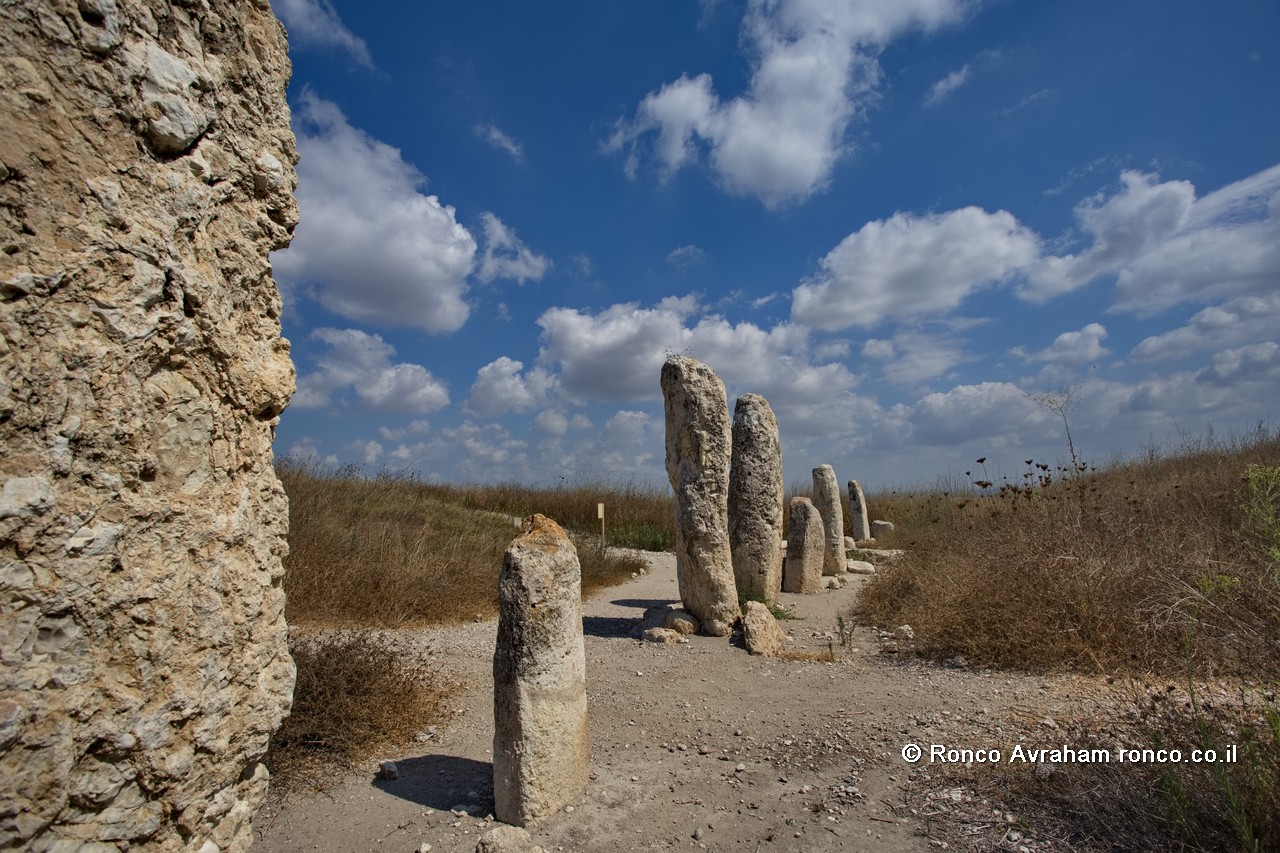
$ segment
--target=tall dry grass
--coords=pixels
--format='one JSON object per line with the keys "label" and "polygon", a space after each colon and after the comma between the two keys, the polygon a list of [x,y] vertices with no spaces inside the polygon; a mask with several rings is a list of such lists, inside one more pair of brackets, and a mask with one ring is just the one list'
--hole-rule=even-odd
{"label": "tall dry grass", "polygon": [[[1209,434],[1166,455],[1153,448],[1141,459],[1094,468],[1086,463],[1063,467],[1029,461],[1023,476],[990,478],[970,467],[974,486],[868,498],[899,525],[895,535],[908,552],[865,586],[855,616],[880,625],[912,624],[919,650],[941,659],[960,654],[972,662],[1020,669],[1118,673],[1170,681],[1136,703],[1131,727],[1141,746],[1239,748],[1237,763],[1118,764],[1065,767],[1046,776],[1000,767],[984,782],[987,794],[1039,818],[1086,847],[1122,850],[1280,850],[1280,714],[1274,699],[1280,675],[1280,435],[1261,426],[1254,433],[1222,441]],[[1220,702],[1222,678],[1233,678],[1244,698],[1236,702]],[[1073,733],[1077,746],[1098,732]]]}
{"label": "tall dry grass", "polygon": [[[1024,475],[961,494],[928,494],[899,498],[897,506],[912,509],[898,516],[891,504],[886,511],[899,526],[895,537],[909,550],[899,564],[872,579],[861,595],[859,616],[876,624],[912,624],[920,648],[929,654],[1021,668],[1068,668],[1086,672],[1183,672],[1190,644],[1193,665],[1205,676],[1224,674],[1280,677],[1280,572],[1246,519],[1249,501],[1248,466],[1280,466],[1280,438],[1265,429],[1239,440],[1202,442],[1174,455],[1113,464],[1098,470],[1060,471],[1032,461]],[[876,497],[877,514],[892,502]]]}
{"label": "tall dry grass", "polygon": [[674,545],[674,504],[670,491],[625,481],[613,482],[602,480],[550,488],[539,488],[509,483],[494,484],[432,485],[424,487],[427,492],[447,502],[470,508],[524,517],[536,511],[553,518],[565,528],[586,536],[599,537],[598,503],[605,503],[605,538],[608,545],[654,551],[669,551]]}
{"label": "tall dry grass", "polygon": [[[289,554],[285,560],[286,617],[290,623],[351,627],[400,627],[450,623],[495,615],[497,606],[497,579],[506,547],[519,532],[510,518],[474,508],[485,504],[447,501],[448,492],[405,476],[363,477],[351,467],[328,473],[304,462],[286,459],[276,466],[290,500]],[[627,554],[600,549],[596,541],[579,537],[577,544],[584,594],[627,578],[644,566],[642,560]],[[540,512],[560,522],[557,512],[564,508],[553,500],[541,500],[531,491],[525,504],[511,504],[513,516]]]}
{"label": "tall dry grass", "polygon": [[[349,767],[375,750],[400,745],[412,734],[437,721],[452,685],[437,668],[442,662],[422,662],[387,629],[445,624],[493,616],[497,610],[497,581],[506,547],[520,531],[509,516],[466,506],[408,476],[363,477],[353,467],[330,472],[305,462],[285,458],[276,467],[290,500],[289,553],[285,560],[286,619],[294,627],[289,644],[298,670],[292,712],[273,738],[267,759],[278,795],[305,786],[321,787],[333,778],[331,766]],[[582,570],[583,595],[629,578],[646,564],[636,556],[599,547],[598,540],[578,536],[575,541]],[[512,514],[540,512],[554,518],[564,505],[532,494]]]}

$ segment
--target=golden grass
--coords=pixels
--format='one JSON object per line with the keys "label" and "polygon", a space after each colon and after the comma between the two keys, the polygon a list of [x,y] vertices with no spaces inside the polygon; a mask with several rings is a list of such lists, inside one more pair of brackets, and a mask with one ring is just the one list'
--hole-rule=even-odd
{"label": "golden grass", "polygon": [[[896,539],[908,552],[868,581],[853,615],[877,625],[912,624],[920,652],[940,659],[961,654],[971,662],[1020,669],[1113,673],[1174,679],[1186,698],[1169,702],[1173,686],[1149,691],[1128,729],[1130,746],[1223,747],[1236,743],[1240,758],[1235,764],[1147,764],[1065,765],[1047,776],[1008,766],[981,772],[973,780],[986,795],[1035,818],[1038,826],[1091,850],[1280,850],[1280,717],[1274,699],[1280,668],[1280,436],[1263,427],[1248,436],[1223,442],[1208,436],[1167,457],[1152,451],[1143,460],[1064,469],[1030,461],[1025,476],[996,478],[970,467],[976,491],[957,487],[871,496],[877,515],[897,522]],[[1196,699],[1207,681],[1225,678],[1239,685],[1243,700],[1224,704]],[[1077,749],[1113,724],[1063,733]]]}
{"label": "golden grass", "polygon": [[[505,550],[520,530],[502,507],[490,513],[449,500],[450,491],[427,487],[410,477],[360,477],[352,468],[329,473],[287,458],[276,466],[290,500],[289,553],[285,560],[286,619],[295,627],[289,645],[298,669],[292,712],[272,740],[268,760],[277,794],[305,786],[324,786],[332,766],[349,767],[378,749],[389,749],[439,719],[451,686],[433,663],[422,661],[382,629],[440,625],[492,617],[497,613],[497,582]],[[572,534],[581,566],[583,595],[630,578],[646,566],[639,556],[599,547],[599,540]],[[541,512],[554,518],[567,504],[528,491],[523,505],[510,507],[511,515]],[[610,495],[609,503],[622,510],[627,501]]]}
{"label": "golden grass", "polygon": [[1280,466],[1280,439],[1264,431],[1250,440],[1196,447],[1168,459],[1155,458],[1075,472],[1049,471],[1030,465],[1027,476],[963,495],[939,493],[868,499],[899,524],[895,536],[908,552],[893,567],[874,576],[862,593],[858,616],[879,625],[912,624],[920,650],[940,659],[958,654],[976,662],[1031,669],[1072,669],[1084,672],[1185,672],[1190,661],[1201,675],[1280,676],[1280,570],[1246,522],[1248,465]]}
{"label": "golden grass", "polygon": [[524,517],[537,512],[553,518],[564,527],[585,536],[599,538],[598,503],[605,503],[605,536],[607,545],[654,551],[670,551],[674,540],[674,503],[669,489],[658,489],[627,482],[596,481],[570,486],[542,489],[510,483],[495,484],[435,485],[423,486],[426,492],[446,502],[470,508]]}
{"label": "golden grass", "polygon": [[[511,518],[443,499],[447,492],[406,477],[363,478],[350,469],[328,474],[287,459],[276,467],[290,500],[289,554],[285,560],[286,617],[291,624],[361,627],[392,627],[446,624],[497,614],[497,579],[505,549],[520,531]],[[638,557],[597,547],[599,542],[579,537],[576,543],[582,570],[583,595],[629,578],[645,564]],[[531,497],[519,511],[540,512],[555,519],[559,504]]]}

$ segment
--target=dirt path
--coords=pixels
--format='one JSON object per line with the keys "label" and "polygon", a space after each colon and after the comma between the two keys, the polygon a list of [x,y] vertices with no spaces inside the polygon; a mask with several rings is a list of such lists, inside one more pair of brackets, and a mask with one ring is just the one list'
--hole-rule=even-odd
{"label": "dirt path", "polygon": [[[871,628],[857,628],[847,649],[835,641],[835,663],[754,657],[727,639],[693,636],[687,644],[641,644],[629,636],[635,621],[649,606],[678,600],[673,554],[649,554],[651,573],[596,594],[584,607],[593,776],[585,797],[532,832],[534,841],[549,850],[602,851],[697,849],[732,851],[925,850],[938,848],[923,810],[913,813],[904,800],[908,786],[921,784],[930,768],[906,764],[901,755],[904,745],[941,743],[956,747],[1009,746],[1029,729],[1048,727],[1073,699],[1065,681],[927,665],[884,655]],[[301,797],[264,809],[255,821],[258,851],[416,851],[425,841],[434,853],[471,852],[479,835],[492,827],[492,655],[497,623],[485,622],[413,635],[471,688],[455,699],[456,717],[428,740],[398,755],[399,779],[377,781],[371,761],[368,774],[341,779],[327,794]],[[848,587],[809,596],[782,594],[781,603],[799,618],[781,623],[794,638],[790,648],[824,653],[835,638],[837,615],[846,611],[865,578],[851,575]]]}

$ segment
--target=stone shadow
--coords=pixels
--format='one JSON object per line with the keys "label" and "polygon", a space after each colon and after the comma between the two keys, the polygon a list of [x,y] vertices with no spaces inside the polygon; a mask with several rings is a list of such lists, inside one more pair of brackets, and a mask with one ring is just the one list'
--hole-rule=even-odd
{"label": "stone shadow", "polygon": [[637,608],[642,611],[654,606],[671,605],[677,607],[681,606],[679,599],[635,599],[625,598],[611,601],[610,603],[617,606]]}
{"label": "stone shadow", "polygon": [[493,763],[449,755],[435,754],[397,760],[398,778],[393,780],[376,778],[371,783],[376,788],[412,803],[446,812],[457,806],[465,806],[474,814],[482,817],[494,811]]}
{"label": "stone shadow", "polygon": [[639,615],[635,617],[607,617],[587,616],[583,618],[583,633],[590,636],[608,638],[627,638],[631,636],[631,632],[639,623]]}

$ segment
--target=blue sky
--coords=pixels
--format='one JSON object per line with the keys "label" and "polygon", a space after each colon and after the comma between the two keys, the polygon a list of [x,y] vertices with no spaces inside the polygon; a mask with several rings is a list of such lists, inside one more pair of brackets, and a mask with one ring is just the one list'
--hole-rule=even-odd
{"label": "blue sky", "polygon": [[1077,449],[1098,462],[1215,428],[1222,434],[1280,416],[1280,8],[1274,2],[951,0],[731,0],[460,4],[271,0],[290,34],[301,219],[292,246],[271,259],[285,299],[284,327],[298,371],[298,390],[278,429],[277,452],[455,481],[515,481],[547,485],[601,478],[665,483],[659,369],[667,352],[689,352],[725,379],[731,408],[738,393],[763,393],[779,416],[787,483],[804,482],[818,463],[874,488],[928,483],[986,456],[988,469],[1019,474],[1027,457],[1054,463],[1067,453],[1061,420],[1027,395],[1069,385],[1076,390],[1070,425]]}

